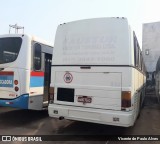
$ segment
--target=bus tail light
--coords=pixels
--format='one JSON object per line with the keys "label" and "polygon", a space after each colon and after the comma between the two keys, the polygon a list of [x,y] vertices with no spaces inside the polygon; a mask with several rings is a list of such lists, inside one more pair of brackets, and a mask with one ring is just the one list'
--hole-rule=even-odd
{"label": "bus tail light", "polygon": [[50,87],[49,92],[49,99],[50,103],[53,103],[54,101],[54,87]]}
{"label": "bus tail light", "polygon": [[16,93],[19,89],[19,87],[16,86],[15,89]]}
{"label": "bus tail light", "polygon": [[14,84],[17,85],[18,85],[18,80],[14,80]]}
{"label": "bus tail light", "polygon": [[123,108],[127,108],[131,107],[131,92],[129,91],[122,91],[121,98],[121,104],[122,110]]}

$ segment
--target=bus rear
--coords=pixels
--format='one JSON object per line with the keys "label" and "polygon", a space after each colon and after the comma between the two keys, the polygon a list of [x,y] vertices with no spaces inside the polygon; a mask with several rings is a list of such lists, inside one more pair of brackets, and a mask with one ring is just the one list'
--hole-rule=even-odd
{"label": "bus rear", "polygon": [[133,51],[131,48],[133,43],[131,39],[131,31],[126,19],[122,18],[101,18],[95,19],[83,20],[60,25],[57,30],[54,49],[54,56],[52,63],[50,93],[49,116],[61,119],[65,118],[67,119],[83,121],[120,126],[130,126],[134,124],[133,99],[132,95],[133,91],[132,75],[133,71],[132,66],[134,59],[131,55]]}
{"label": "bus rear", "polygon": [[[29,76],[25,73],[22,71],[26,70],[29,63],[30,62],[26,61],[26,57],[29,57],[28,45],[25,46],[25,44],[28,40],[28,37],[27,37],[23,35],[15,35],[10,34],[8,35],[1,35],[0,38],[0,106],[7,106],[16,107],[27,108],[27,104],[26,101],[28,101],[28,96],[26,95],[26,91],[29,90],[25,84],[24,85],[24,86],[21,85],[22,81],[26,81],[26,80]],[[23,53],[23,55],[19,54],[22,53]],[[25,93],[22,92],[25,91]],[[24,93],[23,94],[23,95],[20,94]],[[24,47],[23,49],[21,48]],[[23,89],[21,88],[24,87]]]}
{"label": "bus rear", "polygon": [[48,106],[48,96],[50,76],[50,68],[52,56],[52,51],[53,47],[49,45],[45,42],[35,37],[24,34],[9,34],[7,35],[1,35],[0,38],[0,106],[4,106],[25,109],[42,110],[43,108]]}

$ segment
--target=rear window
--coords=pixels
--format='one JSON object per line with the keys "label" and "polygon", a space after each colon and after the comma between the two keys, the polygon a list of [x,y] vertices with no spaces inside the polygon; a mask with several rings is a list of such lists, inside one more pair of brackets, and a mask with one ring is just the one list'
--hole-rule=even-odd
{"label": "rear window", "polygon": [[97,19],[83,20],[75,22],[68,23],[64,25],[61,25],[58,27],[55,39],[54,52],[54,56],[52,60],[52,64],[55,65],[130,65],[132,61],[131,60],[130,52],[131,50],[129,36],[130,31],[127,20],[118,20],[107,18],[103,18],[101,19]]}
{"label": "rear window", "polygon": [[8,63],[12,62],[16,60],[19,53],[22,42],[22,38],[18,37],[10,37],[6,38],[0,38],[0,64]]}

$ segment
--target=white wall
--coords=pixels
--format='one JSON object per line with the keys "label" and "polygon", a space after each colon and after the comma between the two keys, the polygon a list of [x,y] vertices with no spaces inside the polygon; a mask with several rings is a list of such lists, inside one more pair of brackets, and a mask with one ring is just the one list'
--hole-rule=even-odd
{"label": "white wall", "polygon": [[[144,60],[146,67],[147,72],[152,72],[156,70],[156,67],[157,61],[160,55],[160,22],[155,22],[153,23],[149,23],[143,24],[143,30],[142,45],[142,49]],[[149,52],[149,55],[146,55],[145,52],[148,48]]]}

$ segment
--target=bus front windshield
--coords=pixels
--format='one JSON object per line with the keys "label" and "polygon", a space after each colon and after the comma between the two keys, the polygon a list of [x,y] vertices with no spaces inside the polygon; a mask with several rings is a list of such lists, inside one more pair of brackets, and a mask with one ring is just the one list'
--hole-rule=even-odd
{"label": "bus front windshield", "polygon": [[22,42],[22,38],[18,37],[9,37],[5,38],[0,38],[0,64],[8,63],[12,62],[16,60],[19,53]]}

